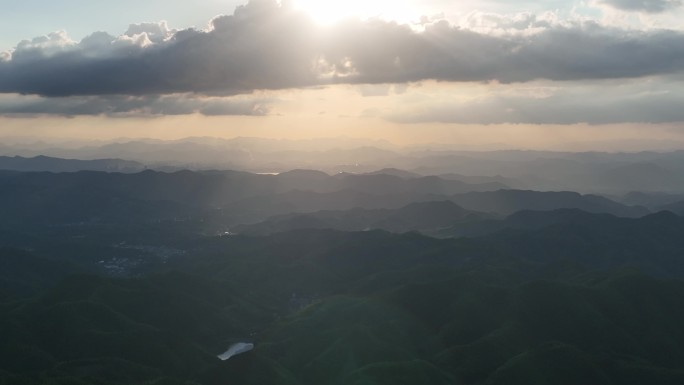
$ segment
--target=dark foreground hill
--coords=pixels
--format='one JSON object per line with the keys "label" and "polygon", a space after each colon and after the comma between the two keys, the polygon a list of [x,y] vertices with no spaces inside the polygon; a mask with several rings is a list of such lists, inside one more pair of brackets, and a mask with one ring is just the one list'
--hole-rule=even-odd
{"label": "dark foreground hill", "polygon": [[[517,384],[684,384],[684,218],[668,211],[642,216],[643,210],[595,196],[510,190],[445,194],[440,180],[407,179],[378,175],[349,178],[339,191],[324,192],[325,184],[348,178],[306,171],[278,177],[235,172],[169,173],[147,172],[132,175],[85,172],[67,174],[0,172],[0,339],[0,384],[114,385],[337,384],[457,384],[480,385]],[[394,231],[437,227],[469,237],[438,239],[412,232],[400,234],[380,231],[295,230],[263,236],[235,235],[221,229],[269,214],[332,209],[312,216],[349,226],[349,230],[368,224]],[[237,341],[254,343],[254,350],[222,362],[216,357]],[[472,211],[476,209],[510,215],[502,220]],[[408,188],[388,195],[377,192],[403,186]],[[290,190],[297,186],[310,186],[310,191]]]}
{"label": "dark foreground hill", "polygon": [[[147,274],[123,280],[91,275],[64,276],[55,264],[54,275],[42,275],[39,264],[16,265],[13,274],[0,279],[46,280],[34,296],[6,293],[0,303],[0,324],[4,341],[0,350],[0,383],[7,384],[387,384],[678,384],[684,382],[684,280],[682,259],[684,219],[668,212],[635,219],[584,213],[547,223],[534,213],[522,215],[536,227],[495,233],[482,238],[440,240],[411,233],[399,235],[380,231],[348,232],[303,230],[262,237],[235,236],[198,238],[187,242],[187,253],[171,258]],[[221,363],[216,357],[234,342],[254,342],[255,350]]]}
{"label": "dark foreground hill", "polygon": [[684,380],[680,364],[682,340],[677,323],[684,321],[684,286],[679,282],[661,282],[638,275],[608,277],[589,286],[570,285],[541,281],[510,287],[484,284],[463,276],[439,281],[389,285],[379,292],[367,293],[363,296],[340,296],[326,299],[284,320],[262,336],[267,341],[254,352],[216,369],[207,378],[208,383],[221,383],[220,378],[237,378],[241,384],[319,383],[342,384],[631,384],[674,384]]}

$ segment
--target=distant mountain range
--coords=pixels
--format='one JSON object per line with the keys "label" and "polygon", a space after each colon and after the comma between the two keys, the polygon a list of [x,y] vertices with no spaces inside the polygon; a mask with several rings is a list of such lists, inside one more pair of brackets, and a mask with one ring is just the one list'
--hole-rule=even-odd
{"label": "distant mountain range", "polygon": [[277,195],[305,191],[317,194],[330,194],[340,191],[353,191],[360,194],[422,194],[426,195],[447,194],[464,191],[498,188],[498,185],[470,185],[457,181],[447,181],[432,177],[407,180],[392,175],[342,175],[330,176],[321,172],[307,171],[295,171],[278,175],[260,175],[233,171],[199,172],[186,171],[171,173],[148,171],[132,174],[83,171],[75,173],[31,173],[5,172],[0,174],[0,194],[5,198],[0,204],[6,218],[26,219],[32,216],[55,216],[61,212],[65,216],[86,219],[108,211],[110,215],[135,218],[137,211],[156,210],[167,216],[175,216],[185,208],[210,209],[235,207],[239,212],[244,199],[270,200]]}
{"label": "distant mountain range", "polygon": [[553,210],[565,208],[571,208],[598,213],[606,213],[626,217],[633,217],[648,214],[649,210],[643,207],[623,205],[603,197],[566,192],[542,192],[515,190],[503,190],[465,193],[452,195],[445,195],[412,193],[380,195],[364,193],[352,190],[344,190],[328,193],[294,190],[290,192],[268,196],[258,196],[244,199],[226,206],[225,210],[241,216],[244,223],[252,223],[255,219],[262,220],[270,216],[292,213],[309,213],[324,210],[348,210],[356,208],[371,209],[398,209],[413,202],[443,201],[448,200],[469,211],[482,212],[502,216],[506,216],[521,210]]}
{"label": "distant mountain range", "polygon": [[0,156],[0,170],[25,171],[64,172],[91,171],[113,172],[128,173],[134,173],[146,170],[146,166],[137,162],[118,159],[105,159],[85,160],[56,158],[44,156],[39,156],[28,158],[17,156],[12,157]]}
{"label": "distant mountain range", "polygon": [[267,221],[252,225],[237,226],[234,231],[240,234],[262,235],[299,229],[333,229],[345,231],[358,231],[379,229],[394,232],[420,231],[427,233],[464,222],[477,221],[492,217],[487,214],[466,210],[450,201],[442,201],[440,202],[427,202],[413,203],[398,209],[365,209],[359,208],[343,211],[322,211],[306,214],[290,214],[269,218]]}
{"label": "distant mountain range", "polygon": [[368,175],[340,174],[331,176],[321,172],[300,170],[274,175],[261,175],[232,171],[193,172],[187,171],[167,173],[148,170],[140,173],[130,174],[83,171],[74,173],[26,173],[6,171],[0,174],[0,212],[7,221],[23,221],[42,220],[56,222],[110,221],[133,220],[137,218],[184,218],[191,216],[206,215],[206,210],[213,210],[226,225],[251,224],[275,215],[313,212],[322,210],[377,209],[397,209],[415,202],[450,201],[467,210],[502,215],[508,215],[521,210],[553,210],[563,208],[574,208],[586,211],[629,217],[645,215],[650,211],[642,207],[627,206],[602,197],[568,192],[542,192],[515,190],[501,190],[499,184],[491,183],[470,185],[460,181],[445,180],[438,177],[425,177],[408,179],[386,174]]}
{"label": "distant mountain range", "polygon": [[[123,159],[135,161],[154,169],[170,171],[182,169],[201,170],[240,170],[264,173],[277,173],[295,169],[317,169],[332,174],[347,172],[357,174],[376,173],[396,176],[406,179],[435,175],[447,180],[458,180],[469,184],[500,183],[511,188],[547,191],[575,191],[589,193],[622,195],[632,191],[678,193],[684,192],[684,151],[624,153],[577,153],[538,151],[449,151],[404,149],[384,142],[351,139],[282,140],[251,138],[222,139],[216,138],[188,138],[174,141],[148,140],[122,140],[111,143],[103,143],[51,145],[47,143],[0,145],[0,155],[31,157],[39,155],[75,159]],[[47,165],[35,171],[52,171]]]}
{"label": "distant mountain range", "polygon": [[271,217],[264,221],[250,225],[238,225],[231,230],[237,233],[251,235],[265,235],[303,229],[333,229],[343,231],[357,231],[382,230],[399,233],[414,231],[439,238],[484,236],[505,230],[535,230],[556,225],[571,225],[592,226],[603,223],[610,228],[619,217],[600,211],[593,213],[576,208],[559,208],[543,211],[526,208],[505,217],[501,215],[463,209],[452,201],[429,201],[427,202],[413,203],[398,209],[363,209],[359,208],[337,211],[322,211],[300,214],[296,213]]}
{"label": "distant mountain range", "polygon": [[464,208],[477,211],[493,212],[505,215],[509,215],[522,210],[532,210],[545,211],[566,208],[573,208],[596,213],[610,213],[618,216],[631,217],[641,216],[646,214],[650,211],[644,207],[634,206],[626,206],[601,196],[593,195],[584,195],[574,192],[546,192],[515,190],[500,190],[495,191],[472,193],[474,192],[465,193],[452,196],[451,200]]}

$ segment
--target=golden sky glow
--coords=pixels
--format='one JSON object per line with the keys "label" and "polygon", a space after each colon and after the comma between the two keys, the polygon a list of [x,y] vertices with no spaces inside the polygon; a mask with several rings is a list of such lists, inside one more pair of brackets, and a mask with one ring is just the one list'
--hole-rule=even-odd
{"label": "golden sky glow", "polygon": [[311,15],[318,22],[324,24],[331,24],[345,18],[351,17],[372,18],[376,17],[386,19],[395,20],[401,22],[411,22],[419,19],[419,14],[412,2],[404,0],[348,0],[344,1],[326,0],[294,0],[295,6]]}
{"label": "golden sky glow", "polygon": [[[395,85],[359,86],[337,86],[314,89],[303,89],[268,92],[257,97],[278,98],[269,116],[205,116],[197,115],[113,118],[104,116],[85,117],[81,116],[68,118],[47,116],[28,118],[2,118],[0,134],[6,138],[31,138],[50,141],[73,140],[109,140],[115,138],[145,138],[178,139],[190,136],[212,136],[228,138],[243,136],[288,139],[301,139],[340,136],[386,140],[401,146],[432,144],[461,149],[483,150],[521,148],[525,149],[634,151],[647,149],[664,150],[680,148],[684,145],[684,129],[678,124],[608,124],[602,125],[568,124],[491,124],[487,125],[443,123],[400,124],[382,119],[382,113],[404,106],[414,99],[424,99],[426,95],[437,95],[451,92],[453,98],[472,99],[495,91],[501,85],[472,85],[457,89],[446,84],[427,83],[414,85],[405,90]],[[542,92],[536,89],[525,92]]]}

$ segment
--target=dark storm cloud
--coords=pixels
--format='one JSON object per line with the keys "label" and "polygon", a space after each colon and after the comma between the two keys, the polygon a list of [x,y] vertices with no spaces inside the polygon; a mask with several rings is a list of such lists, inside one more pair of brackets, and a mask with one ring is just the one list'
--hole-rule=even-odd
{"label": "dark storm cloud", "polygon": [[398,83],[421,80],[526,82],[536,79],[564,80],[630,78],[681,72],[684,67],[684,34],[672,31],[633,31],[605,28],[590,22],[562,25],[528,19],[517,29],[536,29],[534,33],[489,34],[461,28],[442,22],[428,26],[420,33],[406,26],[378,20],[348,21],[329,27],[319,27],[303,14],[269,0],[254,0],[244,6],[238,7],[233,15],[215,18],[209,31],[190,30],[174,31],[161,24],[133,25],[125,35],[117,37],[99,32],[77,43],[60,34],[21,43],[11,55],[0,56],[0,92],[57,96],[90,95],[138,95],[194,92],[205,94],[241,94],[260,89],[280,89],[340,83]]}
{"label": "dark storm cloud", "polygon": [[260,100],[207,97],[200,97],[189,95],[135,96],[80,96],[49,98],[37,96],[6,95],[0,98],[0,115],[11,116],[53,115],[64,116],[99,115],[114,116],[140,116],[201,114],[207,116],[229,115],[262,116],[268,114],[272,100]]}
{"label": "dark storm cloud", "polygon": [[682,6],[682,0],[604,0],[600,2],[618,9],[626,11],[630,11],[652,13],[662,13]]}
{"label": "dark storm cloud", "polygon": [[121,94],[130,95],[159,94],[179,92],[219,92],[231,94],[246,93],[256,89],[275,89],[315,84],[315,78],[311,70],[311,27],[300,13],[289,12],[268,1],[253,1],[249,5],[238,8],[234,15],[218,17],[212,21],[213,31],[179,30],[164,40],[150,38],[150,24],[144,28],[131,28],[128,35],[117,38],[99,32],[74,45],[50,35],[49,41],[27,42],[21,43],[12,54],[11,60],[0,61],[0,92],[11,92],[52,96]]}

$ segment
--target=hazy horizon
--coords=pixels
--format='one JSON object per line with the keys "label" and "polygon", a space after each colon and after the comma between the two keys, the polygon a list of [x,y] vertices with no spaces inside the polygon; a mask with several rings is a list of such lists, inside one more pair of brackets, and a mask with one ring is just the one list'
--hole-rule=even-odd
{"label": "hazy horizon", "polygon": [[[684,140],[652,139],[645,140],[636,138],[596,141],[584,141],[570,142],[562,141],[536,145],[531,145],[523,143],[500,142],[496,143],[479,142],[469,143],[425,141],[408,142],[404,141],[396,142],[384,137],[368,137],[343,135],[339,136],[282,137],[270,136],[241,135],[233,136],[203,135],[183,135],[181,131],[178,136],[171,136],[167,135],[156,137],[147,135],[133,136],[118,136],[108,137],[100,135],[89,137],[85,135],[75,136],[46,136],[14,135],[0,136],[4,145],[19,148],[28,147],[33,149],[37,145],[43,145],[47,147],[66,148],[144,141],[176,142],[199,138],[224,140],[247,139],[258,139],[278,141],[292,141],[296,142],[348,140],[357,142],[359,147],[377,147],[382,149],[386,148],[399,151],[414,150],[459,151],[489,152],[494,151],[539,151],[580,153],[585,152],[623,153],[656,152],[664,153],[684,150]],[[12,154],[0,149],[0,156]],[[311,151],[318,150],[312,146]]]}

